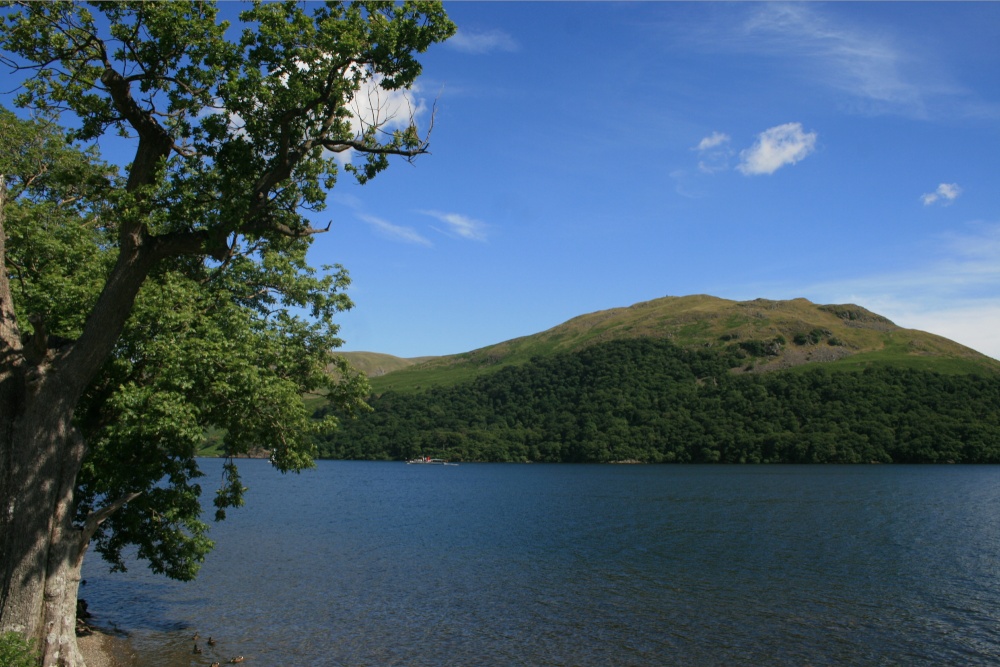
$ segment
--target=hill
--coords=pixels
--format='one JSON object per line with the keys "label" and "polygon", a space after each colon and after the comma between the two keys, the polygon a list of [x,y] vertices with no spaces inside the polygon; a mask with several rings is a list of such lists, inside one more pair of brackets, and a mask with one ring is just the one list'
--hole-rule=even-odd
{"label": "hill", "polygon": [[778,301],[762,299],[740,302],[704,295],[668,297],[579,316],[546,331],[464,353],[400,365],[397,369],[372,377],[373,391],[416,391],[459,384],[511,365],[523,364],[532,359],[581,350],[609,341],[645,338],[668,341],[684,349],[714,351],[722,355],[738,355],[744,360],[732,371],[757,373],[793,369],[820,363],[834,369],[854,370],[881,365],[946,373],[1000,373],[1000,363],[969,348],[931,333],[899,327],[887,318],[854,304],[817,305],[805,299]]}
{"label": "hill", "polygon": [[666,298],[577,317],[547,331],[462,354],[431,359],[372,377],[371,412],[343,421],[339,430],[315,442],[322,457],[400,460],[420,456],[469,461],[771,463],[1000,462],[1000,362],[930,333],[901,328],[886,318],[854,304],[818,305],[805,300],[736,302],[707,296]]}
{"label": "hill", "polygon": [[[854,304],[817,305],[806,300],[737,302],[701,295],[665,298],[577,317],[546,331],[466,353],[420,361],[400,360],[398,370],[372,375],[371,412],[343,421],[339,430],[316,441],[321,457],[401,460],[421,455],[467,461],[774,463],[947,462],[1000,462],[1000,362],[934,334],[901,328],[886,318]],[[386,369],[392,358],[374,355],[357,359],[371,368]]]}
{"label": "hill", "polygon": [[402,358],[391,355],[379,353],[357,351],[359,352],[340,352],[339,354],[348,360],[352,367],[370,378],[377,377],[437,358],[429,356],[413,358]]}
{"label": "hill", "polygon": [[373,411],[342,421],[340,429],[316,441],[322,457],[401,460],[421,456],[469,461],[745,463],[1000,462],[1000,374],[947,374],[883,363],[856,370],[831,370],[836,364],[811,364],[788,370],[763,373],[731,372],[745,361],[738,348],[686,350],[665,339],[645,337],[610,340],[508,366],[457,385],[403,393],[390,391],[369,398]]}

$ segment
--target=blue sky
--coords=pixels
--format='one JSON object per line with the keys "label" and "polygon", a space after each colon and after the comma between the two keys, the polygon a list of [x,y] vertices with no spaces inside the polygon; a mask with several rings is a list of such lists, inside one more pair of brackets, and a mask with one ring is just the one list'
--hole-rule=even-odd
{"label": "blue sky", "polygon": [[363,188],[344,175],[314,223],[331,230],[316,237],[310,256],[313,265],[341,263],[351,272],[354,309],[341,317],[345,348],[410,357],[459,353],[547,329],[578,315],[670,295],[708,294],[734,300],[806,298],[817,303],[857,303],[908,327],[934,332],[1000,359],[1000,2],[718,3],[714,2],[447,2],[459,34],[423,55],[424,73],[408,102],[424,129],[434,115],[430,152],[411,165],[401,160]]}
{"label": "blue sky", "polygon": [[400,162],[363,188],[342,179],[319,218],[334,223],[311,251],[315,263],[342,262],[352,274],[355,308],[343,318],[344,349],[376,351],[404,357],[458,353],[544,330],[577,315],[669,295],[709,294],[734,300],[807,298],[817,303],[858,303],[907,327],[938,333],[1000,359],[1000,3],[548,3],[446,2],[459,35],[424,55],[424,75],[414,98],[425,126],[436,103],[431,152],[412,165]]}

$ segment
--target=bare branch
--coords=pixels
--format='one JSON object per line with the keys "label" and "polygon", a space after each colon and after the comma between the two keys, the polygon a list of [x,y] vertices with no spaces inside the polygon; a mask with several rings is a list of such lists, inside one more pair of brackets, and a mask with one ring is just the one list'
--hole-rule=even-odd
{"label": "bare branch", "polygon": [[428,153],[429,144],[426,142],[421,142],[420,146],[411,149],[388,146],[371,146],[360,140],[345,140],[338,139],[334,140],[324,140],[319,143],[327,150],[337,153],[352,149],[364,154],[389,155],[401,156],[409,158]]}
{"label": "bare branch", "polygon": [[258,233],[270,231],[292,238],[301,238],[327,232],[330,226],[329,223],[325,229],[309,227],[297,229],[272,219],[265,215],[261,215],[244,226],[241,231],[246,232],[254,232]]}

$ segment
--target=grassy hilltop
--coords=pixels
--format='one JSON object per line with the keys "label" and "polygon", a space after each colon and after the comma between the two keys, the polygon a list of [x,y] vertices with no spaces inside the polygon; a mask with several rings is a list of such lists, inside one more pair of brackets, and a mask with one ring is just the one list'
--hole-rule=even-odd
{"label": "grassy hilltop", "polygon": [[777,301],[762,299],[740,302],[704,295],[668,297],[579,316],[541,333],[514,339],[462,354],[409,360],[370,353],[344,353],[351,362],[369,375],[375,394],[387,391],[413,391],[458,384],[511,365],[559,353],[579,351],[593,345],[614,340],[643,338],[666,339],[685,349],[718,350],[720,354],[738,353],[746,359],[734,372],[762,372],[793,369],[820,363],[832,369],[854,370],[879,364],[954,374],[973,372],[991,374],[1000,373],[1000,362],[938,335],[899,327],[886,318],[857,305],[817,305],[805,299]]}

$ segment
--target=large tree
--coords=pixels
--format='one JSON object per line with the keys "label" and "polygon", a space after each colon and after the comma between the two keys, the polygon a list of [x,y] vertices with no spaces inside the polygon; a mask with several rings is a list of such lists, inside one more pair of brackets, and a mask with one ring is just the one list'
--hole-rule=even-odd
{"label": "large tree", "polygon": [[[329,374],[337,341],[334,314],[350,305],[342,291],[348,280],[340,267],[310,268],[304,257],[314,230],[306,215],[321,208],[341,166],[363,183],[385,169],[392,154],[412,158],[428,149],[412,122],[393,123],[380,99],[411,86],[421,70],[415,55],[455,32],[439,3],[268,3],[247,8],[231,28],[207,2],[66,3],[8,5],[0,32],[1,59],[24,78],[17,104],[37,111],[34,123],[0,113],[0,525],[0,632],[12,630],[39,641],[42,665],[81,665],[74,632],[77,589],[83,556],[92,541],[105,558],[122,567],[121,548],[132,543],[155,571],[179,578],[192,577],[210,545],[199,517],[196,453],[209,430],[222,434],[229,455],[265,447],[280,470],[297,470],[311,463],[311,434],[332,424],[310,421],[301,396],[312,391],[345,405],[359,402],[361,384],[347,372]],[[117,168],[76,147],[105,138],[132,145],[131,163]],[[233,466],[214,501],[219,511],[239,503],[243,488]],[[54,120],[70,128],[65,137]]]}

